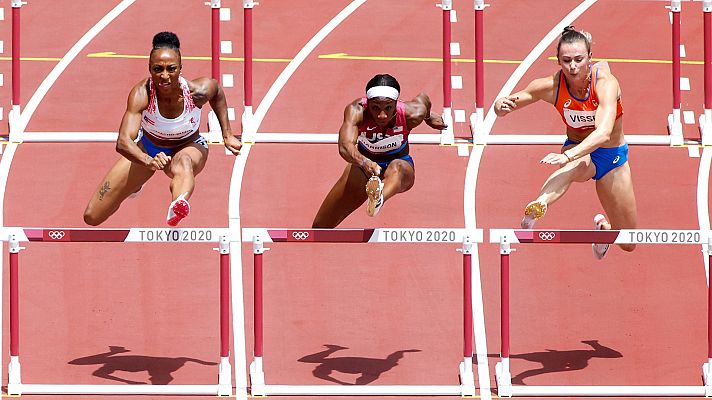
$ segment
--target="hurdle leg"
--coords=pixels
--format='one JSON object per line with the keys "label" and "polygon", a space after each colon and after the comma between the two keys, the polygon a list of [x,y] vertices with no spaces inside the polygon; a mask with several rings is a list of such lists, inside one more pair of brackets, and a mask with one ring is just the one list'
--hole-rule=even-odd
{"label": "hurdle leg", "polygon": [[712,276],[710,273],[710,269],[712,269],[712,235],[708,239],[707,251],[708,263],[707,279],[708,293],[707,328],[708,352],[707,356],[708,358],[708,362],[702,365],[702,370],[703,380],[705,387],[705,397],[712,397],[712,371],[710,370],[712,367],[712,287],[710,279]]}
{"label": "hurdle leg", "polygon": [[270,249],[264,247],[263,242],[257,234],[253,241],[254,267],[254,330],[254,358],[250,366],[251,394],[254,396],[266,396],[266,391],[264,373],[262,365],[263,349],[263,263],[262,259],[264,251]]}
{"label": "hurdle leg", "polygon": [[712,47],[712,0],[704,0],[703,3],[704,57],[704,114],[700,116],[699,124],[701,135],[701,142],[703,146],[712,145]]}
{"label": "hurdle leg", "polygon": [[670,10],[672,14],[672,56],[673,106],[672,113],[668,117],[668,128],[671,139],[671,145],[675,146],[679,146],[683,144],[683,138],[681,118],[680,74],[680,24],[681,0],[671,0]]}
{"label": "hurdle leg", "polygon": [[463,242],[463,246],[460,250],[463,255],[463,356],[463,361],[459,367],[460,372],[461,396],[475,396],[476,393],[473,370],[473,344],[474,336],[473,332],[472,301],[472,268],[471,264],[472,250],[472,241],[469,235],[465,235]]}
{"label": "hurdle leg", "polygon": [[512,397],[512,390],[511,375],[509,365],[510,350],[509,333],[509,257],[512,250],[507,236],[503,235],[500,241],[501,279],[501,361],[496,364],[496,380],[498,388],[498,395],[501,397]]}
{"label": "hurdle leg", "polygon": [[475,30],[475,111],[470,117],[471,131],[473,135],[473,144],[483,145],[486,143],[485,138],[486,134],[483,130],[484,126],[484,35],[484,10],[488,5],[482,0],[475,0],[474,4],[475,14],[475,20],[474,24]]}
{"label": "hurdle leg", "polygon": [[22,248],[19,244],[18,238],[14,234],[9,237],[10,289],[10,360],[8,368],[8,395],[22,395],[21,371],[21,367],[19,359],[19,252]]}
{"label": "hurdle leg", "polygon": [[232,369],[229,360],[230,316],[230,243],[227,237],[223,235],[220,238],[218,250],[220,255],[220,337],[221,341],[219,370],[218,381],[218,396],[232,396]]}

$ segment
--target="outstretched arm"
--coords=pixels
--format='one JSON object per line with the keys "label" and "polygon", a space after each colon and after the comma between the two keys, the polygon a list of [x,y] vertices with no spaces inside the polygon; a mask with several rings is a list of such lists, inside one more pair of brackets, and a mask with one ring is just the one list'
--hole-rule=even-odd
{"label": "outstretched arm", "polygon": [[557,74],[555,75],[534,80],[524,89],[496,100],[494,106],[494,110],[497,116],[502,117],[519,108],[524,107],[540,100],[543,100],[553,104],[555,100],[554,92]]}
{"label": "outstretched arm", "polygon": [[148,106],[148,94],[146,90],[146,81],[144,80],[132,88],[127,101],[127,107],[120,125],[116,147],[116,151],[133,163],[155,170],[163,169],[170,161],[170,157],[161,152],[156,157],[152,157],[142,151],[135,142],[140,128],[142,113]]}
{"label": "outstretched arm", "polygon": [[359,152],[357,147],[358,131],[358,126],[363,120],[363,116],[364,110],[359,100],[356,100],[345,107],[344,114],[344,119],[341,127],[339,131],[339,138],[338,140],[339,152],[342,158],[349,163],[356,165],[364,169],[367,174],[375,175],[379,175],[381,170],[380,166],[363,155]]}
{"label": "outstretched arm", "polygon": [[239,155],[242,144],[232,133],[230,123],[228,116],[228,109],[225,95],[223,90],[217,80],[211,79],[207,82],[208,88],[208,97],[210,105],[214,112],[220,124],[223,139],[225,147],[235,155]]}
{"label": "outstretched arm", "polygon": [[423,122],[424,122],[433,129],[440,130],[446,129],[447,125],[440,114],[431,111],[431,102],[428,95],[424,93],[420,93],[411,101],[406,103],[406,116],[409,131]]}

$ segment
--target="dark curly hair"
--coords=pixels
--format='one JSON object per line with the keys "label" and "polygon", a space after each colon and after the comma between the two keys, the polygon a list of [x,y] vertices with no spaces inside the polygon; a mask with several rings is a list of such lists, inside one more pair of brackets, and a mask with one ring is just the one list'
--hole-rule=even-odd
{"label": "dark curly hair", "polygon": [[171,32],[167,32],[163,31],[165,32],[160,32],[154,35],[152,42],[152,48],[151,53],[156,50],[162,48],[167,48],[175,50],[180,56],[180,41],[178,37],[175,33]]}

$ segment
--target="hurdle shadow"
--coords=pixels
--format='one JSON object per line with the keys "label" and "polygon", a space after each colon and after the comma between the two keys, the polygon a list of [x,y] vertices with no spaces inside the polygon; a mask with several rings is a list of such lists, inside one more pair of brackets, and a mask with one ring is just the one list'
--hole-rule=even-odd
{"label": "hurdle shadow", "polygon": [[[619,358],[623,357],[622,353],[601,344],[596,340],[587,340],[580,342],[591,347],[591,350],[554,350],[548,349],[542,352],[537,352],[518,354],[510,354],[510,359],[521,359],[532,362],[541,364],[541,367],[524,371],[511,378],[512,384],[526,385],[524,379],[543,374],[581,370],[587,367],[591,359],[596,358]],[[499,358],[500,354],[488,354],[489,357]]]}
{"label": "hurdle shadow", "polygon": [[[192,362],[204,365],[217,365],[217,362],[210,362],[188,357],[159,357],[135,355],[117,355],[131,351],[121,346],[109,346],[109,351],[107,352],[79,358],[69,361],[68,364],[75,365],[102,365],[91,374],[101,378],[129,384],[147,384],[162,385],[167,384],[173,380],[172,373],[184,366],[188,362]],[[149,382],[143,382],[126,379],[112,375],[117,371],[121,371],[134,373],[146,371],[149,375]]]}
{"label": "hurdle shadow", "polygon": [[[390,370],[398,365],[398,361],[404,357],[405,353],[416,352],[422,351],[417,349],[398,350],[381,359],[377,358],[355,357],[331,357],[337,351],[348,349],[347,347],[327,344],[323,346],[328,349],[302,357],[297,361],[305,363],[311,363],[318,364],[312,372],[312,375],[320,379],[342,385],[366,385],[375,381],[379,378],[381,374]],[[330,376],[335,372],[346,374],[357,375],[354,383],[345,382],[332,376]]]}

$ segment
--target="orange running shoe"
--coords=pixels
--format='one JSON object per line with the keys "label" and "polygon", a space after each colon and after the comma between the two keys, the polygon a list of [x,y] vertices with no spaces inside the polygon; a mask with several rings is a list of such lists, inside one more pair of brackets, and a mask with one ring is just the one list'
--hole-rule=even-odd
{"label": "orange running shoe", "polygon": [[547,210],[547,204],[542,201],[535,200],[529,203],[525,208],[524,213],[525,215],[521,222],[521,227],[524,229],[532,229],[536,221],[543,216],[544,216]]}

